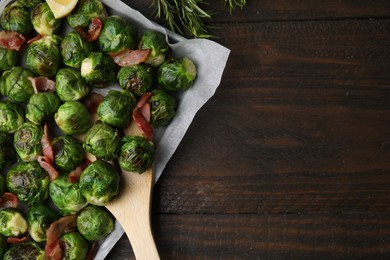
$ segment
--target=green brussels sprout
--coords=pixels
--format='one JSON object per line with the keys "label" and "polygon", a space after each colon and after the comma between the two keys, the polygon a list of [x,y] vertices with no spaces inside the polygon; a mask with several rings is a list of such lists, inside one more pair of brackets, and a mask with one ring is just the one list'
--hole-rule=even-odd
{"label": "green brussels sprout", "polygon": [[22,34],[32,34],[34,31],[30,18],[30,14],[28,10],[22,6],[19,2],[15,2],[10,4],[4,8],[3,12],[0,18],[0,24],[4,30],[11,31],[16,31]]}
{"label": "green brussels sprout", "polygon": [[68,101],[61,105],[54,116],[55,121],[58,126],[65,134],[72,135],[78,135],[86,133],[91,126],[91,122],[87,108],[81,103],[77,101]]}
{"label": "green brussels sprout", "polygon": [[158,82],[162,87],[165,91],[172,92],[180,90],[185,90],[189,89],[192,85],[196,77],[197,70],[195,65],[190,59],[186,58],[179,58],[171,57],[161,64],[158,70]]}
{"label": "green brussels sprout", "polygon": [[87,242],[79,232],[71,232],[65,234],[60,237],[60,242],[62,249],[62,255],[63,259],[80,260],[85,260],[88,253],[88,244]]}
{"label": "green brussels sprout", "polygon": [[16,152],[21,160],[26,161],[32,161],[37,159],[40,154],[41,156],[42,150],[42,146],[41,141],[43,134],[43,128],[41,125],[37,125],[31,122],[25,122],[20,126],[14,134],[14,147]]}
{"label": "green brussels sprout", "polygon": [[100,18],[100,20],[104,20],[107,16],[106,10],[104,6],[100,0],[78,0],[78,4],[74,10],[67,17],[67,21],[70,27],[74,28],[81,27],[87,29],[89,25],[94,18]]}
{"label": "green brussels sprout", "polygon": [[7,96],[12,100],[18,102],[27,102],[32,94],[34,94],[34,90],[32,82],[28,79],[35,76],[32,72],[26,69],[18,66],[4,72],[0,79],[0,90],[2,95]]}
{"label": "green brussels sprout", "polygon": [[50,36],[45,36],[35,41],[30,44],[26,51],[26,55],[25,59],[27,67],[32,71],[37,74],[41,76],[51,77],[56,75],[57,72],[61,65],[61,56],[60,49],[59,45],[61,41],[60,37],[56,35]]}
{"label": "green brussels sprout", "polygon": [[113,231],[114,225],[113,218],[109,212],[106,208],[93,205],[89,205],[83,209],[79,214],[77,218],[77,228],[79,232],[83,235],[83,237],[90,241],[94,241],[103,239],[105,237]]}
{"label": "green brussels sprout", "polygon": [[114,166],[107,162],[99,159],[90,164],[82,173],[80,177],[79,184],[80,190],[82,194],[87,200],[91,204],[102,206],[109,202],[112,198],[118,194],[119,190],[119,183],[120,177]]}
{"label": "green brussels sprout", "polygon": [[16,65],[18,59],[18,55],[16,50],[9,50],[5,48],[1,47],[0,48],[0,70],[8,70],[12,68],[12,67]]}
{"label": "green brussels sprout", "polygon": [[19,200],[29,206],[39,203],[45,200],[48,196],[49,177],[45,170],[44,171],[36,160],[32,162],[23,162],[16,165],[12,167],[8,172],[6,178],[7,187],[9,191],[17,196]]}
{"label": "green brussels sprout", "polygon": [[87,95],[90,91],[90,86],[86,82],[81,76],[80,72],[76,70],[68,68],[62,68],[57,72],[56,79],[56,92],[59,98],[63,101],[72,101],[79,100]]}
{"label": "green brussels sprout", "polygon": [[33,241],[17,244],[9,248],[6,252],[4,256],[3,260],[16,260],[14,259],[23,260],[42,260],[46,259],[45,256],[45,252],[37,243]]}
{"label": "green brussels sprout", "polygon": [[138,30],[134,25],[129,23],[123,18],[117,15],[113,15],[104,20],[104,25],[98,39],[101,51],[106,52],[119,52],[126,49],[136,49],[137,45]]}
{"label": "green brussels sprout", "polygon": [[54,163],[57,169],[67,172],[70,172],[75,169],[84,162],[85,156],[84,150],[80,141],[74,137],[70,135],[65,135],[63,136],[59,136],[53,139],[52,144],[53,151],[54,155]]}
{"label": "green brussels sprout", "polygon": [[123,67],[118,71],[117,77],[119,84],[122,88],[131,91],[135,95],[139,97],[152,88],[154,75],[152,68],[144,64],[140,64],[128,67]]}
{"label": "green brussels sprout", "polygon": [[106,160],[111,160],[115,158],[119,155],[121,144],[121,139],[117,130],[110,126],[106,124],[101,122],[97,122],[89,129],[86,135],[85,139],[83,143],[83,147],[85,151],[94,155],[98,158]]}
{"label": "green brussels sprout", "polygon": [[46,1],[35,6],[33,10],[32,9],[31,18],[32,24],[35,30],[41,35],[52,35],[58,32],[62,23],[62,19],[56,19],[48,4],[47,5]]}
{"label": "green brussels sprout", "polygon": [[14,236],[19,236],[27,232],[28,227],[28,223],[19,211],[19,210],[12,208],[6,208],[1,210],[0,211],[0,234],[1,234],[6,237]]}
{"label": "green brussels sprout", "polygon": [[[13,146],[13,136],[9,134],[0,132],[0,170],[1,170],[7,167],[17,161],[16,153],[14,149],[10,148]],[[2,189],[3,184],[4,186],[3,180],[0,180],[0,197],[4,190],[5,189]]]}
{"label": "green brussels sprout", "polygon": [[149,99],[151,116],[150,121],[151,125],[156,128],[160,126],[167,125],[174,116],[175,116],[177,103],[176,99],[172,96],[168,94],[163,90],[159,89],[153,90],[151,98]]}
{"label": "green brussels sprout", "polygon": [[139,136],[126,136],[122,138],[123,144],[121,148],[121,153],[119,159],[119,164],[122,169],[127,171],[134,172],[142,173],[146,170],[152,166],[155,149],[153,142],[150,141],[143,137]]}
{"label": "green brussels sprout", "polygon": [[60,99],[58,97],[55,93],[51,92],[39,92],[31,96],[26,108],[26,118],[32,122],[36,124],[40,124],[45,121],[51,119],[59,107],[61,103]]}
{"label": "green brussels sprout", "polygon": [[114,81],[116,77],[117,70],[117,66],[111,57],[100,52],[92,52],[89,56],[82,61],[81,68],[81,75],[86,81],[88,83],[95,86],[95,87],[102,88],[108,85]]}
{"label": "green brussels sprout", "polygon": [[123,128],[127,127],[130,123],[132,119],[132,113],[134,108],[136,104],[136,100],[132,93],[126,90],[119,91],[115,90],[108,91],[108,93],[100,104],[97,111],[99,118],[102,122],[114,127],[119,128]]}
{"label": "green brussels sprout", "polygon": [[93,44],[83,39],[78,32],[74,30],[65,36],[60,46],[61,48],[61,52],[63,63],[70,67],[79,68],[81,67],[81,63],[95,48]]}
{"label": "green brussels sprout", "polygon": [[138,49],[148,49],[152,50],[148,58],[145,63],[150,65],[153,67],[157,67],[159,66],[165,61],[166,55],[170,49],[168,43],[166,42],[165,35],[157,31],[151,30],[148,30],[144,31],[141,37],[139,42]]}
{"label": "green brussels sprout", "polygon": [[21,124],[25,121],[24,119],[25,115],[23,107],[17,103],[7,100],[3,102],[0,102],[0,130],[1,132],[10,133],[14,133]]}
{"label": "green brussels sprout", "polygon": [[32,239],[37,242],[41,242],[46,241],[46,232],[50,225],[60,217],[58,213],[44,204],[36,204],[31,207],[27,213],[26,219],[28,224],[28,231]]}
{"label": "green brussels sprout", "polygon": [[69,181],[69,175],[63,174],[49,184],[49,195],[53,202],[57,207],[62,215],[74,214],[78,212],[88,204],[86,199],[82,195],[77,182],[73,182]]}
{"label": "green brussels sprout", "polygon": [[3,257],[8,248],[8,243],[7,245],[6,237],[0,234],[0,259],[3,259]]}
{"label": "green brussels sprout", "polygon": [[42,2],[44,2],[44,0],[17,0],[17,2],[18,2],[22,5],[27,8],[31,8],[31,9],[35,7],[37,5]]}
{"label": "green brussels sprout", "polygon": [[4,193],[6,189],[6,185],[4,176],[0,174],[0,195],[1,197]]}

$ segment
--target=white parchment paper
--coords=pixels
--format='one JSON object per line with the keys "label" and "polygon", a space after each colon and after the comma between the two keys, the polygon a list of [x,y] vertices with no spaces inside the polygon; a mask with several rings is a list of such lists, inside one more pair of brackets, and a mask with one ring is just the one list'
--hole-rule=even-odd
{"label": "white parchment paper", "polygon": [[[197,65],[197,77],[193,86],[188,90],[178,95],[178,103],[177,114],[168,126],[154,131],[154,140],[156,144],[155,169],[155,180],[157,181],[161,175],[166,165],[174,153],[186,132],[197,112],[214,94],[220,83],[221,79],[230,51],[230,50],[212,41],[204,39],[187,39],[170,31],[163,27],[151,21],[138,12],[119,0],[101,0],[106,5],[110,15],[117,14],[125,18],[138,26],[140,33],[146,29],[153,29],[164,33],[167,37],[167,41],[172,49],[174,56],[190,58]],[[120,224],[116,221],[114,231],[104,240],[100,246],[95,259],[98,260],[104,259],[111,250],[117,241],[120,239],[124,232]],[[0,14],[6,5],[13,0],[0,0]],[[110,90],[119,86],[115,85],[103,90],[103,94]]]}

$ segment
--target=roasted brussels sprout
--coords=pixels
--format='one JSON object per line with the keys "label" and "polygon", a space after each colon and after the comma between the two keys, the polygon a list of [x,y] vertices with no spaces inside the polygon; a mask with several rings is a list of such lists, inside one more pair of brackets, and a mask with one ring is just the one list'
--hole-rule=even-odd
{"label": "roasted brussels sprout", "polygon": [[0,130],[1,132],[10,133],[14,133],[17,129],[25,120],[25,115],[23,107],[17,103],[7,100],[3,102],[0,102]]}
{"label": "roasted brussels sprout", "polygon": [[37,161],[31,162],[23,162],[16,165],[12,167],[8,172],[6,177],[6,181],[8,190],[16,195],[20,201],[24,203],[28,206],[32,206],[45,200],[48,196],[48,188],[50,180],[48,175],[41,167]]}
{"label": "roasted brussels sprout", "polygon": [[21,67],[17,66],[11,69],[4,72],[0,79],[0,90],[2,95],[7,96],[12,100],[18,102],[28,102],[29,98],[34,93],[34,89],[32,83],[29,79],[31,77],[35,77],[35,75],[30,71]]}
{"label": "roasted brussels sprout", "polygon": [[127,171],[134,172],[142,173],[146,170],[152,166],[155,149],[153,142],[150,141],[143,137],[139,136],[126,136],[122,138],[123,144],[121,148],[121,153],[119,159],[119,163],[121,168]]}
{"label": "roasted brussels sprout", "polygon": [[58,71],[56,78],[56,92],[59,97],[63,101],[72,101],[79,100],[87,95],[90,91],[90,86],[86,82],[81,76],[80,72],[76,70],[68,68],[63,68]]}
{"label": "roasted brussels sprout", "polygon": [[81,75],[86,81],[88,83],[96,87],[101,88],[105,87],[115,80],[117,72],[117,66],[113,60],[107,55],[100,52],[92,52],[89,56],[82,61],[81,68]]}
{"label": "roasted brussels sprout", "polygon": [[117,15],[113,15],[104,20],[104,25],[98,39],[101,51],[106,52],[119,52],[126,49],[136,49],[137,45],[138,31],[136,27],[132,24],[128,23],[125,19]]}
{"label": "roasted brussels sprout", "polygon": [[31,18],[32,24],[35,30],[41,35],[51,35],[55,34],[59,31],[62,21],[61,19],[55,19],[54,15],[46,1],[35,6],[33,10],[32,9]]}
{"label": "roasted brussels sprout", "polygon": [[61,103],[60,99],[58,97],[55,93],[51,92],[38,92],[40,93],[33,94],[30,98],[26,108],[26,118],[32,122],[36,124],[40,124],[45,121],[51,119],[59,107]]}
{"label": "roasted brussels sprout", "polygon": [[31,207],[27,213],[26,219],[28,224],[28,231],[32,239],[37,242],[41,242],[46,241],[46,232],[50,225],[56,220],[60,217],[58,213],[44,204],[36,204]]}
{"label": "roasted brussels sprout", "polygon": [[70,135],[66,135],[62,136],[59,136],[53,139],[52,145],[54,156],[54,161],[56,168],[65,172],[70,172],[75,169],[84,162],[85,156],[84,150],[81,142],[77,139]]}
{"label": "roasted brussels sprout", "polygon": [[91,125],[91,121],[89,116],[89,112],[83,104],[77,101],[68,101],[61,105],[54,116],[55,121],[58,126],[65,134],[72,135],[78,135],[83,134],[87,132]]}
{"label": "roasted brussels sprout", "polygon": [[176,113],[177,102],[175,98],[164,91],[165,90],[158,89],[153,90],[151,98],[149,99],[151,116],[150,122],[152,126],[156,128],[162,126],[167,125],[175,115]]}
{"label": "roasted brussels sprout", "polygon": [[3,70],[8,70],[12,68],[12,67],[16,65],[18,59],[18,55],[16,50],[9,50],[5,48],[1,47],[0,48],[0,71]]}
{"label": "roasted brussels sprout", "polygon": [[82,195],[80,191],[78,183],[69,181],[69,178],[67,174],[64,174],[59,176],[56,180],[52,181],[49,186],[49,193],[50,197],[59,210],[62,215],[74,214],[78,212],[88,204],[86,200]]}
{"label": "roasted brussels sprout", "polygon": [[1,234],[7,237],[14,236],[18,236],[23,234],[27,232],[28,227],[28,223],[19,211],[19,210],[12,208],[7,208],[0,210],[0,234]]}
{"label": "roasted brussels sprout", "polygon": [[132,93],[126,90],[119,91],[115,90],[108,91],[108,93],[100,104],[97,111],[99,118],[102,122],[114,127],[119,128],[123,128],[127,127],[130,123],[132,119],[132,113],[134,108],[136,104],[136,100]]}
{"label": "roasted brussels sprout", "polygon": [[[14,149],[12,149],[13,145],[13,136],[10,134],[0,132],[0,171],[2,170],[13,163],[17,161],[17,159],[16,154]],[[1,192],[3,184],[3,180],[0,180],[0,196],[5,191]]]}
{"label": "roasted brussels sprout", "polygon": [[148,30],[144,31],[139,42],[138,49],[150,49],[151,51],[149,56],[145,63],[151,65],[152,67],[156,67],[160,66],[165,60],[167,52],[170,50],[165,38],[165,35],[157,31],[151,30]]}
{"label": "roasted brussels sprout", "polygon": [[83,39],[78,32],[74,30],[70,32],[70,33],[66,35],[61,43],[61,52],[63,63],[70,67],[79,68],[81,67],[81,63],[95,48],[93,44]]}
{"label": "roasted brussels sprout", "polygon": [[154,75],[152,68],[144,64],[140,64],[128,67],[124,67],[119,70],[117,77],[119,84],[122,88],[131,91],[135,95],[139,97],[152,88]]}
{"label": "roasted brussels sprout", "polygon": [[71,232],[65,234],[61,236],[60,241],[60,242],[62,249],[62,255],[63,259],[82,260],[86,259],[86,257],[88,253],[88,244],[87,242],[82,236],[79,232]]}
{"label": "roasted brussels sprout", "polygon": [[111,160],[115,158],[119,155],[121,144],[121,139],[117,130],[110,126],[106,124],[101,122],[97,122],[89,129],[84,140],[83,145],[85,151],[90,153],[94,155],[98,158],[106,160]]}
{"label": "roasted brussels sprout", "polygon": [[79,184],[80,189],[82,194],[87,200],[91,204],[102,206],[109,202],[112,198],[118,194],[119,190],[119,183],[120,177],[114,166],[107,162],[99,159],[90,164],[82,173],[80,177]]}
{"label": "roasted brussels sprout", "polygon": [[22,5],[28,8],[33,8],[37,5],[42,2],[44,2],[44,0],[17,0],[17,2],[18,2]]}
{"label": "roasted brussels sprout", "polygon": [[197,70],[195,65],[190,59],[185,57],[183,58],[179,58],[171,57],[161,64],[158,70],[158,82],[163,88],[165,91],[172,92],[180,90],[185,90],[189,89],[192,85],[196,77]]}
{"label": "roasted brussels sprout", "polygon": [[34,31],[30,18],[30,12],[25,8],[18,2],[14,2],[14,3],[7,5],[4,9],[1,15],[0,20],[0,24],[4,30],[11,31],[16,31],[22,34],[32,34]]}
{"label": "roasted brussels sprout", "polygon": [[17,244],[9,248],[6,252],[4,256],[3,260],[13,260],[17,259],[30,260],[42,260],[46,259],[45,256],[45,251],[40,247],[38,243],[31,241],[29,242],[28,242]]}
{"label": "roasted brussels sprout", "polygon": [[35,124],[31,122],[25,122],[20,126],[14,134],[14,147],[16,152],[21,160],[26,161],[31,161],[36,160],[38,156],[42,154],[42,146],[41,141],[43,134],[43,126]]}
{"label": "roasted brussels sprout", "polygon": [[78,4],[71,14],[70,13],[67,17],[67,21],[69,25],[73,28],[79,27],[79,26],[85,29],[87,29],[92,19],[97,18],[101,18],[99,19],[103,20],[107,17],[107,13],[105,8],[104,6],[100,0],[78,0]]}
{"label": "roasted brussels sprout", "polygon": [[3,257],[8,248],[8,243],[7,245],[6,237],[0,234],[0,259],[3,259]]}
{"label": "roasted brussels sprout", "polygon": [[51,77],[55,76],[61,64],[61,56],[60,49],[59,45],[61,41],[60,37],[56,35],[49,36],[45,36],[35,41],[30,44],[26,51],[26,55],[25,59],[27,67],[32,71],[37,74],[41,76]]}
{"label": "roasted brussels sprout", "polygon": [[83,209],[79,214],[77,218],[77,226],[78,230],[87,240],[92,241],[100,240],[107,236],[107,235],[111,233],[114,227],[113,219],[111,215],[106,208],[93,205],[89,205]]}

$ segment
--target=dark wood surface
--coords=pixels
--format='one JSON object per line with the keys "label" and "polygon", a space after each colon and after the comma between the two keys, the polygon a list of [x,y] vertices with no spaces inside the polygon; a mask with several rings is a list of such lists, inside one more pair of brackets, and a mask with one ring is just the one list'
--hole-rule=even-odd
{"label": "dark wood surface", "polygon": [[[231,16],[221,0],[211,0],[210,9],[219,10],[209,25],[215,27],[209,31],[218,36],[215,40],[232,50],[221,84],[214,97],[200,110],[180,145],[154,189],[152,224],[161,259],[390,259],[390,1],[352,0],[301,0],[297,1],[279,0],[250,0],[242,11],[236,10]],[[124,235],[106,259],[134,259],[129,241]],[[125,0],[129,5],[139,10],[149,18],[154,20],[153,9],[149,8],[151,1]]]}

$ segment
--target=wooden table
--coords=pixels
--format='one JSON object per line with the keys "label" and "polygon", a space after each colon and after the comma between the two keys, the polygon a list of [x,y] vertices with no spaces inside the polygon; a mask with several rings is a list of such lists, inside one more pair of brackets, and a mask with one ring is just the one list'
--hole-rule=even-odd
{"label": "wooden table", "polygon": [[[302,0],[298,1],[276,0],[249,0],[243,11],[237,10],[230,16],[228,10],[223,9],[223,0],[213,0],[210,9],[220,10],[209,25],[217,27],[209,31],[218,36],[215,40],[232,50],[221,84],[215,96],[201,109],[155,188],[152,219],[156,242],[162,259],[390,259],[390,1],[386,0]],[[134,259],[130,245],[125,235],[114,248],[107,259]],[[126,0],[128,4],[153,19],[153,9],[148,8],[152,1]]]}

